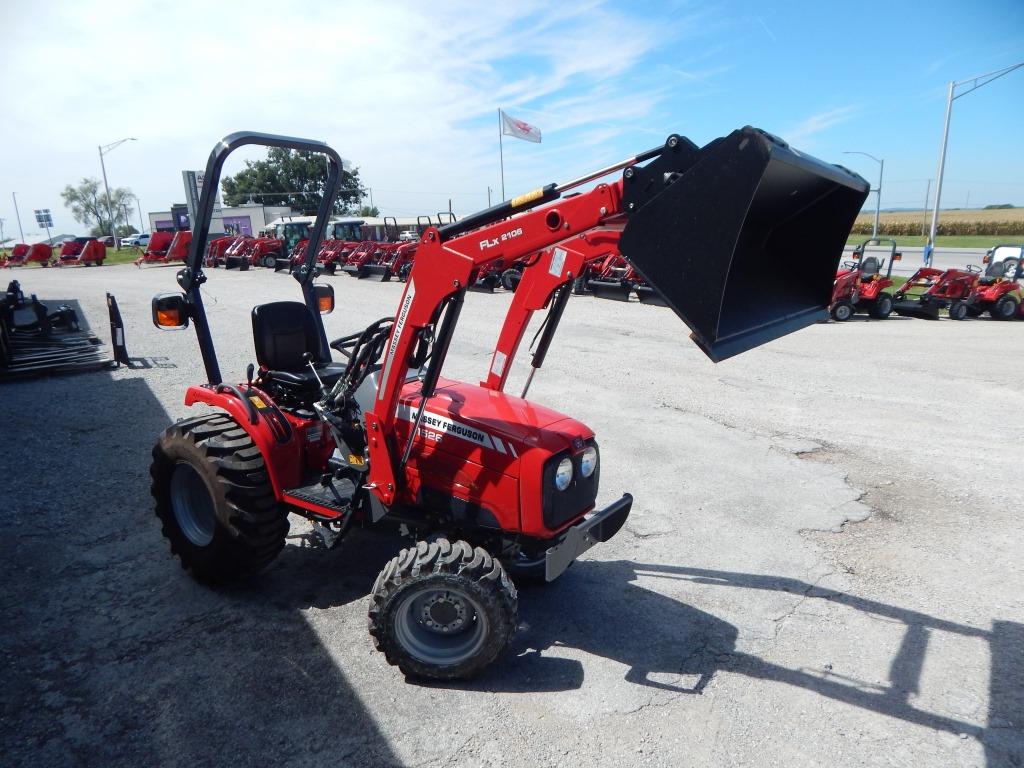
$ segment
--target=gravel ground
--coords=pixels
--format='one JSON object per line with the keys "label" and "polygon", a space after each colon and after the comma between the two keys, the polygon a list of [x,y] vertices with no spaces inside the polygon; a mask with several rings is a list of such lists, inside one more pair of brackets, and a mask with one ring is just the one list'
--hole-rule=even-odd
{"label": "gravel ground", "polygon": [[[319,550],[302,520],[295,519],[287,548],[267,573],[247,584],[213,592],[197,585],[172,561],[153,516],[148,487],[149,450],[160,429],[189,412],[181,403],[184,387],[204,379],[193,333],[160,333],[149,323],[149,297],[174,288],[173,269],[121,267],[10,272],[45,300],[77,298],[88,321],[105,336],[104,289],[115,292],[125,317],[130,354],[175,365],[0,384],[2,499],[0,749],[8,766],[264,765],[643,766],[721,765],[1024,766],[1024,560],[1019,532],[1024,459],[1016,416],[1024,380],[1024,322],[908,320],[818,325],[715,366],[698,351],[669,310],[574,297],[530,397],[589,423],[602,443],[602,502],[630,490],[637,500],[626,529],[549,586],[521,591],[521,628],[508,652],[478,680],[448,685],[409,684],[374,651],[366,631],[366,593],[397,542],[359,531],[335,551]],[[248,308],[259,302],[298,295],[288,277],[253,271],[212,274],[205,293],[225,376],[238,379],[253,356]],[[475,382],[483,377],[508,295],[472,295],[468,300],[445,374]],[[326,320],[331,338],[393,311],[402,287],[335,277],[339,309]]]}

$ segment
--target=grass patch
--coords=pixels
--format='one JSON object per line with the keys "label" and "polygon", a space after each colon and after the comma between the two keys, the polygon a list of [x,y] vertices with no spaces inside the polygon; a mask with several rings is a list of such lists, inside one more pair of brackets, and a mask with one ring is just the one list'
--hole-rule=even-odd
{"label": "grass patch", "polygon": [[[988,249],[997,245],[1017,242],[1024,239],[1018,236],[982,235],[950,235],[936,237],[936,249],[961,247],[984,248]],[[923,247],[927,241],[927,236],[893,236],[899,247]],[[851,235],[847,238],[847,245],[858,245],[869,238],[865,235]],[[883,233],[879,236],[886,239],[887,235]]]}
{"label": "grass patch", "polygon": [[[108,246],[104,265],[112,265],[135,262],[143,253],[143,249],[139,247],[126,247],[118,251]],[[0,249],[0,259],[9,256],[11,249]],[[21,268],[38,267],[42,266],[38,264],[31,264]],[[59,249],[54,249],[54,258],[59,253]]]}

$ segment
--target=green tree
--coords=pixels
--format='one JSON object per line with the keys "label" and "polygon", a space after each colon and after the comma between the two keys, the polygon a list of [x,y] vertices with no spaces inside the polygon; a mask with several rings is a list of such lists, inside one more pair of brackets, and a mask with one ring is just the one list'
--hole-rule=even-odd
{"label": "green tree", "polygon": [[76,221],[86,226],[91,226],[91,233],[95,236],[103,236],[112,234],[112,223],[107,211],[114,211],[115,222],[119,210],[134,203],[135,197],[131,190],[126,188],[116,188],[110,191],[109,207],[106,194],[102,191],[99,180],[90,177],[82,179],[77,186],[67,185],[61,194],[65,206],[72,214]]}
{"label": "green tree", "polygon": [[[246,161],[246,168],[233,176],[225,178],[221,181],[225,206],[243,205],[251,200],[268,205],[287,205],[304,213],[315,213],[322,197],[327,176],[326,160],[320,154],[273,147],[268,150],[266,160]],[[349,213],[363,197],[364,191],[359,182],[358,169],[341,171],[339,193],[332,211],[336,214]]]}
{"label": "green tree", "polygon": [[380,217],[380,210],[375,206],[368,206],[364,205],[359,208],[355,215],[363,217]]}

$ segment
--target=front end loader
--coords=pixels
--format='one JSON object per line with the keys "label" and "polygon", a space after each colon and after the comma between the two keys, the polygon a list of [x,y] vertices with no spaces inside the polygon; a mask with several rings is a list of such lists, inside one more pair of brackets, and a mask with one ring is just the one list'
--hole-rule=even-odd
{"label": "front end loader", "polygon": [[[320,313],[334,309],[334,287],[315,284],[316,258],[338,186],[341,158],[324,143],[261,134],[235,133],[219,142],[209,158],[190,257],[176,279],[182,291],[153,298],[153,323],[166,330],[194,325],[208,380],[187,389],[185,404],[203,403],[213,409],[169,427],[156,442],[151,469],[157,516],[172,551],[195,578],[210,584],[250,577],[269,565],[284,545],[290,513],[311,520],[328,546],[358,526],[375,527],[409,539],[408,547],[383,567],[370,594],[369,628],[376,647],[408,676],[447,680],[473,675],[498,657],[518,625],[516,580],[555,580],[581,554],[616,535],[631,512],[630,494],[599,504],[601,461],[597,435],[581,422],[525,399],[529,385],[543,363],[583,263],[609,251],[612,242],[691,330],[691,338],[713,361],[722,360],[826,318],[838,258],[869,187],[860,176],[794,151],[779,139],[749,126],[701,147],[673,134],[664,145],[565,184],[552,184],[452,223],[424,230],[396,312],[329,343]],[[264,303],[252,308],[255,360],[240,383],[224,382],[202,300],[202,256],[223,161],[238,146],[259,144],[321,153],[329,159],[325,193],[302,263],[294,270],[300,300]],[[528,258],[506,314],[484,380],[477,385],[441,375],[467,291],[488,266]],[[519,397],[504,390],[531,315],[542,309],[548,314],[532,351],[527,386]],[[784,254],[800,268],[774,281],[759,268]]]}

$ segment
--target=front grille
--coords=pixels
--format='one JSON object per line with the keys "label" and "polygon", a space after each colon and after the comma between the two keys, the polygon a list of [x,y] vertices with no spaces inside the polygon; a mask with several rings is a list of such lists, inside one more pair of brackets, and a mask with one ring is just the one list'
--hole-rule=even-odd
{"label": "front grille", "polygon": [[[557,454],[549,459],[545,465],[543,476],[542,508],[544,525],[550,529],[555,529],[593,507],[596,500],[599,485],[600,465],[600,454],[598,449],[598,464],[590,478],[583,478],[580,469],[582,450],[574,455],[567,451]],[[573,463],[573,478],[567,490],[560,491],[555,487],[554,476],[558,465],[565,456],[571,456]],[[596,441],[590,440],[585,447],[592,445],[596,448]]]}

